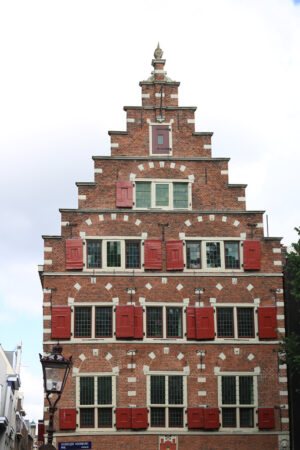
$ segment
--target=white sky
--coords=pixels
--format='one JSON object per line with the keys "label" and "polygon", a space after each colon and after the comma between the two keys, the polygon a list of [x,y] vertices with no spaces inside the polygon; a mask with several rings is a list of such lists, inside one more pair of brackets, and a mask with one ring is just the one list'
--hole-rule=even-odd
{"label": "white sky", "polygon": [[42,328],[41,314],[42,292],[37,273],[37,265],[43,261],[41,234],[60,234],[59,207],[77,207],[76,181],[93,181],[92,155],[109,154],[108,130],[126,130],[124,105],[141,105],[139,81],[150,76],[153,53],[158,40],[164,52],[168,76],[180,82],[179,103],[183,106],[197,105],[196,131],[214,131],[213,156],[231,157],[229,177],[231,183],[247,183],[247,209],[265,209],[269,218],[270,236],[284,236],[283,243],[288,244],[296,240],[295,226],[300,226],[299,200],[300,134],[300,6],[291,0],[151,0],[112,0],[105,2],[89,0],[0,1],[0,184],[1,200],[0,243],[2,257],[0,261],[0,341],[5,350],[12,350],[21,338],[23,342],[23,389],[28,417],[37,421],[42,415],[42,388],[38,354],[41,350]]}

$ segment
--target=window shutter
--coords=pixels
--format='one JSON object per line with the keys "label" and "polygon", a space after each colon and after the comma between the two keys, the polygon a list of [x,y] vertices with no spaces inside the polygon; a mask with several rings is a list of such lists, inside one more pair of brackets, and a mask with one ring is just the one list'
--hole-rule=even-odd
{"label": "window shutter", "polygon": [[181,270],[184,268],[183,255],[183,241],[168,241],[170,242],[166,242],[167,254],[167,270]]}
{"label": "window shutter", "polygon": [[204,428],[207,429],[218,429],[220,425],[219,422],[219,409],[217,408],[204,408]]}
{"label": "window shutter", "polygon": [[134,306],[132,305],[127,305],[125,306],[117,306],[116,309],[116,337],[119,338],[133,338],[134,336]]}
{"label": "window shutter", "polygon": [[59,420],[60,428],[61,430],[66,429],[76,429],[76,409],[74,408],[63,408],[59,410]]}
{"label": "window shutter", "polygon": [[51,324],[52,322],[51,331],[51,335],[52,339],[70,339],[71,335],[71,308],[63,306],[52,307],[52,311]]}
{"label": "window shutter", "polygon": [[83,241],[80,239],[68,239],[70,240],[66,240],[66,269],[82,269],[83,267]]}
{"label": "window shutter", "polygon": [[259,270],[260,268],[260,242],[258,241],[244,241],[243,247],[244,249],[244,270]]}
{"label": "window shutter", "polygon": [[43,420],[39,420],[38,423],[38,442],[44,442],[44,438],[45,428],[44,422]]}
{"label": "window shutter", "polygon": [[132,408],[116,408],[116,427],[119,429],[128,429],[132,428]]}
{"label": "window shutter", "polygon": [[144,241],[145,253],[145,269],[161,269],[162,267],[162,244],[160,240],[146,240]]}
{"label": "window shutter", "polygon": [[187,339],[196,339],[196,319],[195,308],[193,307],[187,307],[186,310],[187,330]]}
{"label": "window shutter", "polygon": [[274,408],[258,408],[258,424],[260,429],[268,429],[273,428],[275,427],[274,418]]}
{"label": "window shutter", "polygon": [[202,307],[198,308],[195,308],[196,322],[196,338],[199,339],[214,339],[215,335],[214,326],[214,309],[211,307]]}
{"label": "window shutter", "polygon": [[116,189],[116,206],[119,207],[127,207],[132,208],[133,204],[133,183],[130,181],[122,181],[118,180],[117,182]]}
{"label": "window shutter", "polygon": [[[169,132],[170,130],[168,126],[152,126],[152,153],[155,154],[169,154]],[[158,135],[162,136],[162,143],[158,143]]]}
{"label": "window shutter", "polygon": [[148,426],[148,417],[147,408],[132,408],[132,429],[146,429]]}
{"label": "window shutter", "polygon": [[259,337],[260,338],[264,339],[268,339],[277,338],[277,334],[276,327],[277,329],[276,308],[274,307],[259,307],[258,310]]}
{"label": "window shutter", "polygon": [[188,427],[189,429],[200,428],[204,428],[204,408],[189,408],[187,409]]}
{"label": "window shutter", "polygon": [[134,307],[134,338],[139,339],[143,339],[143,307]]}

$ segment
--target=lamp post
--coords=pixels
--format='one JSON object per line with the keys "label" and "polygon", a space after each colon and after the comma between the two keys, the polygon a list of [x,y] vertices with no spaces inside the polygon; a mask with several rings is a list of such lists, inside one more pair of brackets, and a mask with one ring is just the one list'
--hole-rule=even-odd
{"label": "lamp post", "polygon": [[[61,397],[69,372],[72,366],[72,356],[68,359],[64,358],[62,354],[62,346],[58,344],[53,346],[52,353],[48,356],[43,357],[40,353],[40,361],[42,365],[44,385],[44,388],[49,405],[49,427],[47,431],[48,433],[48,444],[40,446],[40,450],[53,450],[56,448],[52,445],[53,439],[53,433],[55,432],[54,425],[54,414],[57,409],[56,406]],[[55,396],[51,403],[50,395]]]}

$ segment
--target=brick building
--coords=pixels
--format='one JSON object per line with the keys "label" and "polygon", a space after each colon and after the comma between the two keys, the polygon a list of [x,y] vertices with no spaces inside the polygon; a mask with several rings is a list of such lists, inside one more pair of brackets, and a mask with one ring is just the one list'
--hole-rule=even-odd
{"label": "brick building", "polygon": [[[195,107],[178,107],[178,83],[167,77],[159,45],[152,60],[153,70],[149,79],[141,82],[142,106],[126,106],[127,131],[109,131],[111,139],[111,156],[93,156],[95,178],[93,182],[78,183],[78,209],[61,209],[61,236],[44,236],[44,266],[39,268],[44,292],[44,351],[48,352],[58,340],[63,344],[64,355],[73,357],[74,365],[61,400],[56,420],[56,442],[90,442],[92,449],[261,449],[288,448],[288,407],[286,368],[278,366],[276,350],[278,339],[276,328],[284,333],[284,312],[280,237],[264,237],[263,211],[246,211],[245,184],[228,184],[228,158],[212,158],[211,153],[212,132],[195,132]],[[47,426],[47,410],[44,419]]]}

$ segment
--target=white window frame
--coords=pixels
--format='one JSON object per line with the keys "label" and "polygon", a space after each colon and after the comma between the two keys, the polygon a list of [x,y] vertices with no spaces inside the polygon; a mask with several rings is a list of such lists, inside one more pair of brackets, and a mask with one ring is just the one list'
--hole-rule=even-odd
{"label": "white window frame", "polygon": [[[158,122],[154,122],[148,121],[149,125],[149,154],[152,156],[159,158],[173,155],[172,131],[172,125],[174,121],[175,120],[171,119],[170,122],[164,122],[162,123]],[[153,153],[152,150],[152,127],[154,126],[164,126],[170,128],[169,135],[169,147],[172,150],[165,153],[157,154],[159,153]]]}
{"label": "white window frame", "polygon": [[[231,432],[239,430],[242,430],[248,433],[252,431],[258,431],[257,421],[258,399],[258,382],[257,377],[259,374],[255,372],[244,372],[232,371],[224,372],[218,372],[218,406],[221,411],[221,422],[220,431],[227,431]],[[253,377],[253,405],[241,405],[237,402],[236,404],[232,405],[223,405],[222,400],[222,376],[234,376],[236,377],[249,376]],[[240,427],[240,418],[239,409],[245,407],[253,408],[253,427]],[[223,423],[222,408],[236,408],[236,427],[223,427]],[[236,382],[236,399],[239,400],[238,389],[238,382]]]}
{"label": "white window frame", "polygon": [[[184,254],[184,272],[229,272],[227,271],[239,273],[244,271],[243,266],[243,242],[240,237],[230,237],[226,238],[222,237],[185,237],[184,241],[185,245]],[[239,242],[240,269],[226,268],[225,266],[225,242]],[[220,243],[220,252],[221,266],[216,268],[207,267],[206,250],[206,242],[216,242]],[[201,268],[187,268],[187,242],[191,242],[193,241],[200,242],[200,250]]]}
{"label": "white window frame", "polygon": [[[138,210],[143,210],[148,209],[180,211],[183,210],[192,210],[192,181],[188,179],[160,179],[136,178],[134,182],[134,186],[133,191],[134,202],[133,209]],[[173,193],[174,183],[183,183],[188,185],[188,208],[173,208]],[[151,184],[150,190],[151,194],[151,204],[150,208],[140,207],[136,207],[136,183],[140,182],[149,183]],[[156,206],[156,184],[165,184],[169,185],[169,202],[168,206]]]}
{"label": "white window frame", "polygon": [[[144,240],[139,236],[133,237],[135,236],[85,236],[85,250],[83,253],[83,260],[84,266],[86,271],[91,273],[100,271],[107,272],[144,272]],[[87,267],[87,245],[89,240],[93,241],[100,240],[101,242],[101,258],[102,268],[91,268]],[[134,241],[140,243],[140,268],[126,268],[126,241]],[[121,246],[121,267],[107,267],[107,242],[120,242]]]}
{"label": "white window frame", "polygon": [[[116,316],[115,311],[116,304],[111,302],[99,302],[95,303],[87,302],[77,302],[71,305],[71,341],[75,343],[85,343],[89,341],[96,341],[115,342],[116,340],[115,334],[116,328]],[[95,309],[98,307],[112,307],[112,337],[95,337],[96,317],[96,313]],[[75,307],[87,307],[91,308],[91,337],[75,337]]]}
{"label": "white window frame", "polygon": [[[75,374],[71,375],[76,378],[76,408],[78,412],[76,419],[77,424],[76,431],[92,431],[94,430],[101,431],[105,434],[107,431],[116,430],[115,423],[115,414],[114,414],[116,407],[116,378],[117,374],[110,372],[95,372]],[[96,377],[104,377],[109,375],[112,379],[112,401],[111,405],[98,405],[97,401],[97,397],[98,393],[96,388],[97,384]],[[94,405],[80,405],[80,379],[85,377],[94,377]],[[108,427],[98,428],[98,408],[104,407],[112,408],[112,427]],[[80,408],[84,409],[93,408],[94,410],[94,422],[95,426],[93,428],[91,427],[81,428],[80,423]]]}
{"label": "white window frame", "polygon": [[[187,409],[187,378],[188,374],[186,372],[178,371],[148,371],[146,377],[147,406],[149,410],[149,425],[148,430],[155,431],[170,430],[170,432],[186,431],[188,429],[186,425],[186,415],[185,413]],[[169,404],[168,399],[168,376],[183,376],[183,405],[177,405]],[[165,376],[165,396],[166,404],[159,404],[151,405],[151,376]],[[165,427],[151,427],[151,407],[165,408]],[[175,428],[177,427],[169,427],[169,408],[173,408],[179,407],[183,409],[183,427]]]}
{"label": "white window frame", "polygon": [[[216,335],[215,337],[215,341],[224,342],[233,341],[238,342],[242,342],[242,341],[246,342],[255,343],[259,342],[258,331],[258,324],[257,305],[250,303],[214,303],[213,306],[215,310],[214,318],[215,324],[215,331]],[[233,308],[233,319],[234,337],[218,337],[217,318],[217,311],[218,307],[221,308]],[[248,337],[238,337],[238,324],[237,309],[240,308],[253,308],[254,332],[254,338]]]}
{"label": "white window frame", "polygon": [[[171,302],[167,304],[160,302],[148,302],[144,305],[145,311],[143,317],[143,326],[145,334],[143,341],[146,342],[155,342],[159,341],[176,342],[181,342],[186,341],[186,305],[181,303],[177,303]],[[162,307],[162,321],[163,333],[162,337],[147,337],[147,307]],[[182,337],[167,337],[167,313],[166,309],[171,307],[176,308],[181,308],[182,312]]]}

